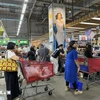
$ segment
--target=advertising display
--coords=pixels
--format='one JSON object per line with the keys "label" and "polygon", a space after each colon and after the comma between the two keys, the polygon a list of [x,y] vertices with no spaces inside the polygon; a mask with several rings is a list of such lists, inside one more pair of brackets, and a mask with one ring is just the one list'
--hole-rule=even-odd
{"label": "advertising display", "polygon": [[[28,45],[28,40],[20,40],[20,45]],[[6,45],[8,42],[5,40],[0,39],[0,45]],[[8,41],[13,42],[17,44],[18,46],[18,40],[10,40]]]}
{"label": "advertising display", "polygon": [[0,36],[4,36],[3,35],[4,30],[2,26],[0,28]]}
{"label": "advertising display", "polygon": [[66,41],[65,38],[66,34],[65,19],[65,6],[64,5],[56,4],[51,4],[49,8],[49,42],[53,42],[54,48],[55,49],[56,49],[58,45],[63,44],[64,44],[64,41]]}
{"label": "advertising display", "polygon": [[70,38],[66,38],[66,42],[68,43],[72,40]]}
{"label": "advertising display", "polygon": [[85,33],[87,37],[87,40],[92,40],[95,35],[95,34],[91,29],[88,29],[88,31],[87,29]]}
{"label": "advertising display", "polygon": [[85,40],[87,40],[87,36],[85,35],[79,35],[79,40],[87,41]]}
{"label": "advertising display", "polygon": [[53,42],[53,9],[51,4],[49,7],[49,16],[48,14],[49,20],[49,42]]}

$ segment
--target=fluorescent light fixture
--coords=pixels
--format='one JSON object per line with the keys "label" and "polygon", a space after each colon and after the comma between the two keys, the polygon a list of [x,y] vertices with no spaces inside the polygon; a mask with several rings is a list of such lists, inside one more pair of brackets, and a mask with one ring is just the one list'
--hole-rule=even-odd
{"label": "fluorescent light fixture", "polygon": [[25,0],[25,2],[28,2],[30,0]]}
{"label": "fluorescent light fixture", "polygon": [[17,36],[18,36],[21,28],[22,22],[24,18],[25,13],[27,6],[27,2],[30,0],[24,0],[24,2],[21,15],[19,25],[18,24]]}
{"label": "fluorescent light fixture", "polygon": [[22,14],[24,14],[26,10],[27,4],[25,2],[23,5]]}
{"label": "fluorescent light fixture", "polygon": [[71,13],[71,11],[70,9],[68,13]]}
{"label": "fluorescent light fixture", "polygon": [[91,19],[97,20],[100,20],[100,18],[95,17]]}
{"label": "fluorescent light fixture", "polygon": [[15,36],[7,36],[10,37],[17,37]]}
{"label": "fluorescent light fixture", "polygon": [[20,30],[17,31],[17,35],[18,37],[19,33]]}
{"label": "fluorescent light fixture", "polygon": [[67,28],[74,29],[83,29],[85,28],[77,27],[69,27]]}
{"label": "fluorescent light fixture", "polygon": [[1,18],[1,20],[5,20],[12,21],[20,21],[17,19],[11,19],[5,18]]}
{"label": "fluorescent light fixture", "polygon": [[21,14],[20,21],[23,21],[24,15],[25,14]]}
{"label": "fluorescent light fixture", "polygon": [[18,28],[19,30],[21,27],[21,25],[19,25]]}
{"label": "fluorescent light fixture", "polygon": [[98,25],[100,24],[94,23],[84,22],[80,22],[80,24],[91,25]]}
{"label": "fluorescent light fixture", "polygon": [[19,24],[20,26],[22,23],[22,21],[20,21]]}

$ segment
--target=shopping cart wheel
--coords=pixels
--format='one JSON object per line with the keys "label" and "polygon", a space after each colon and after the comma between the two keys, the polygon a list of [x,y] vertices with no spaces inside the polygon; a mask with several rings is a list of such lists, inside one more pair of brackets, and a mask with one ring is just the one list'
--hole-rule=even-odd
{"label": "shopping cart wheel", "polygon": [[86,90],[89,90],[89,87],[86,87]]}
{"label": "shopping cart wheel", "polygon": [[50,97],[52,95],[52,91],[49,91],[48,94]]}
{"label": "shopping cart wheel", "polygon": [[47,86],[43,89],[46,91],[48,91],[48,87]]}

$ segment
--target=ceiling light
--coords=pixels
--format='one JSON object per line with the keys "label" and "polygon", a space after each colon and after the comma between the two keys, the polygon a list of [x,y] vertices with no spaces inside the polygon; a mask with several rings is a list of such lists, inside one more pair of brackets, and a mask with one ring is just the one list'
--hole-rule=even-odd
{"label": "ceiling light", "polygon": [[19,24],[20,26],[22,23],[22,21],[20,21]]}
{"label": "ceiling light", "polygon": [[19,25],[18,29],[22,28],[21,27],[21,25]]}
{"label": "ceiling light", "polygon": [[17,37],[19,35],[20,29],[18,29],[17,33]]}
{"label": "ceiling light", "polygon": [[28,2],[30,0],[25,0],[25,2]]}
{"label": "ceiling light", "polygon": [[11,37],[17,37],[15,36],[8,36]]}
{"label": "ceiling light", "polygon": [[77,27],[69,27],[67,28],[74,29],[83,29],[85,28]]}
{"label": "ceiling light", "polygon": [[26,10],[27,4],[25,2],[23,5],[22,14],[24,14]]}
{"label": "ceiling light", "polygon": [[100,20],[100,18],[97,18],[95,17],[91,19],[97,20]]}
{"label": "ceiling light", "polygon": [[71,11],[68,12],[71,13]]}
{"label": "ceiling light", "polygon": [[25,14],[21,14],[20,21],[23,21],[24,15]]}
{"label": "ceiling light", "polygon": [[19,24],[18,26],[17,35],[18,36],[21,28],[22,22],[24,18],[25,10],[26,12],[27,4],[28,0],[24,0],[24,5],[23,3],[22,11]]}
{"label": "ceiling light", "polygon": [[96,23],[92,23],[84,22],[80,22],[80,24],[92,25],[100,25]]}

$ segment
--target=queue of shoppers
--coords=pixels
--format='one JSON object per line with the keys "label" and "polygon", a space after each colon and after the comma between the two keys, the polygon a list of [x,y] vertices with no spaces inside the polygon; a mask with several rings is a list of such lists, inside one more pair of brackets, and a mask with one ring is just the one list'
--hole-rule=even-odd
{"label": "queue of shoppers", "polygon": [[[34,46],[31,46],[29,51],[26,49],[27,47],[24,48],[24,51],[27,52],[27,58],[25,59],[32,60],[36,60],[44,62],[49,61],[51,61],[54,65],[54,72],[57,77],[60,73],[59,73],[62,69],[62,68],[64,65],[64,60],[65,62],[65,69],[64,67],[65,71],[64,70],[65,74],[65,76],[64,74],[66,84],[65,91],[68,91],[70,88],[69,84],[72,83],[73,86],[75,91],[74,93],[75,95],[82,94],[83,92],[78,90],[77,84],[79,71],[80,71],[80,65],[78,61],[78,57],[77,46],[78,46],[76,41],[71,41],[68,46],[66,56],[65,53],[63,44],[60,44],[56,50],[55,50],[51,55],[49,49],[42,44],[40,44],[38,48],[37,47],[37,51]],[[6,90],[10,92],[10,95],[7,95],[7,100],[19,100],[19,96],[21,93],[20,88],[19,90],[18,75],[18,71],[14,72],[5,72],[6,89]],[[19,54],[21,54],[21,53],[15,43],[11,42],[10,41],[7,45],[6,58],[8,59],[12,59],[16,61],[19,60]],[[84,53],[84,55],[88,58],[93,58],[92,47],[89,43],[86,47],[86,49]]]}

